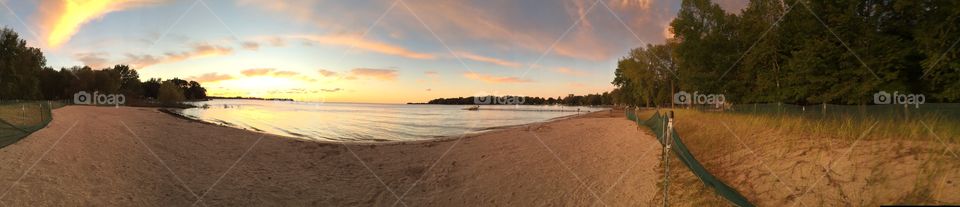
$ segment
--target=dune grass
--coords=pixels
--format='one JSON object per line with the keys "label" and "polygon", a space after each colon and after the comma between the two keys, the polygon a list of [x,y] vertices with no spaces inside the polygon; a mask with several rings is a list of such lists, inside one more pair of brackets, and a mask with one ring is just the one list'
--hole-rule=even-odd
{"label": "dune grass", "polygon": [[[676,131],[698,160],[713,174],[742,193],[757,205],[792,205],[798,201],[806,205],[840,205],[941,203],[954,197],[942,195],[945,182],[955,177],[960,168],[954,154],[960,141],[960,120],[953,106],[945,105],[932,110],[897,110],[892,107],[837,107],[830,113],[812,109],[751,111],[721,112],[710,112],[688,109],[676,109]],[[691,205],[727,203],[714,195],[674,157],[671,163],[671,200]],[[649,118],[654,111],[648,110],[638,114],[641,119]],[[900,190],[885,192],[884,187],[892,187]],[[904,175],[912,179],[903,180]]]}

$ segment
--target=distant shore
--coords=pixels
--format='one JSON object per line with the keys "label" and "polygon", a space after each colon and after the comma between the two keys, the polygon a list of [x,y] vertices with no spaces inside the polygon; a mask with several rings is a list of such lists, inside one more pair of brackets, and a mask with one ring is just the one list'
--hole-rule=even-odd
{"label": "distant shore", "polygon": [[295,101],[294,99],[290,98],[270,98],[250,97],[243,97],[239,96],[233,97],[227,97],[211,96],[206,97],[209,99],[231,99],[250,100],[259,100],[278,101]]}
{"label": "distant shore", "polygon": [[[175,206],[191,205],[202,195],[202,204],[214,206],[311,205],[392,206],[400,196],[403,203],[412,206],[440,206],[485,205],[501,206],[558,205],[633,205],[649,203],[655,192],[658,145],[655,140],[639,130],[619,112],[599,112],[540,123],[507,127],[486,132],[431,141],[399,142],[369,144],[308,141],[189,121],[164,114],[153,108],[68,106],[54,111],[54,121],[47,127],[14,144],[0,150],[0,165],[13,169],[0,171],[0,182],[13,183],[26,174],[0,201],[9,205]],[[33,168],[28,168],[48,149],[52,150]]]}

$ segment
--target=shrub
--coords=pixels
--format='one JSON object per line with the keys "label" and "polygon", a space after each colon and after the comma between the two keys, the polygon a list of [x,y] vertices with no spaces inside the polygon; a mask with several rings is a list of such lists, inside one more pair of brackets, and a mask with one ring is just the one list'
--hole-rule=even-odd
{"label": "shrub", "polygon": [[167,106],[174,106],[183,101],[185,98],[180,88],[176,86],[173,82],[168,81],[164,81],[161,85],[158,93],[158,98],[162,105]]}

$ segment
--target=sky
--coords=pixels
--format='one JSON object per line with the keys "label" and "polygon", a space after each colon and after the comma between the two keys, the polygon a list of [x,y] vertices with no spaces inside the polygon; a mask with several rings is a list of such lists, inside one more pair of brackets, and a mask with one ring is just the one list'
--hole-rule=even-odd
{"label": "sky", "polygon": [[[548,0],[526,1],[509,0],[443,1],[419,0],[342,0],[338,1],[304,0],[281,1],[241,0],[0,0],[0,25],[14,29],[31,46],[41,48],[47,57],[47,65],[56,68],[87,65],[97,69],[125,63],[137,69],[142,80],[150,78],[178,78],[198,81],[214,96],[244,96],[274,98],[291,98],[302,101],[387,103],[425,102],[435,98],[480,95],[515,95],[549,97],[605,92],[614,89],[611,83],[617,60],[633,48],[648,44],[660,44],[672,36],[669,25],[679,9],[680,0]],[[714,0],[727,11],[739,11],[746,5],[745,0]]]}

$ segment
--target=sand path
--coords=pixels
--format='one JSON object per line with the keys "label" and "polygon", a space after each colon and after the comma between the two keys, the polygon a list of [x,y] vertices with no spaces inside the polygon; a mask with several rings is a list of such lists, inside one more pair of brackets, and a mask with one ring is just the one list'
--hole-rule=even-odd
{"label": "sand path", "polygon": [[46,128],[13,145],[0,149],[0,206],[189,206],[203,196],[199,206],[301,205],[348,206],[523,206],[643,206],[651,203],[657,182],[658,147],[654,139],[623,118],[621,113],[600,112],[559,121],[515,127],[458,139],[413,143],[369,144],[344,144],[310,142],[178,119],[151,108],[126,108],[70,106],[54,111],[55,120]]}

